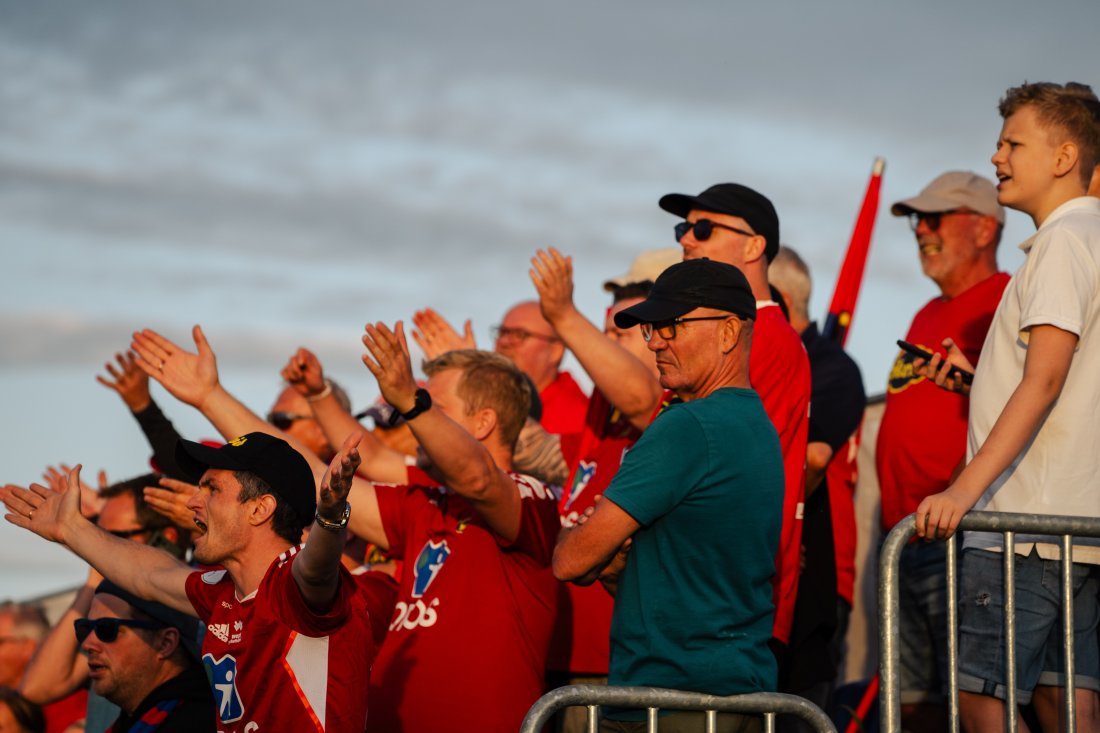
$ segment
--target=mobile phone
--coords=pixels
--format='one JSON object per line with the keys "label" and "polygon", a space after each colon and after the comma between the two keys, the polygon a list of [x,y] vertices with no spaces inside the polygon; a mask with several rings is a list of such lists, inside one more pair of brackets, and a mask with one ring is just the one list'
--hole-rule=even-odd
{"label": "mobile phone", "polygon": [[[903,340],[899,340],[895,343],[904,351],[915,357],[923,359],[927,361],[931,359],[934,353],[923,348]],[[952,366],[948,376],[961,380],[963,384],[971,385],[973,381],[973,374],[962,369],[956,366]]]}

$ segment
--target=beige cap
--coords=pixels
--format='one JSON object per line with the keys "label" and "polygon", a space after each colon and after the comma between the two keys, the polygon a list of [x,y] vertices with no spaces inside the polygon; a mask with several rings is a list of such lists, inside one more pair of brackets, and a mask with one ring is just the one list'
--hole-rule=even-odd
{"label": "beige cap", "polygon": [[990,180],[969,171],[950,171],[939,176],[929,184],[915,197],[894,203],[890,209],[894,216],[906,216],[913,212],[926,213],[944,212],[964,208],[982,214],[995,217],[998,223],[1003,224],[1005,219],[1004,208],[998,203],[996,188]]}
{"label": "beige cap", "polygon": [[606,281],[603,286],[604,290],[610,292],[627,285],[648,281],[653,283],[661,273],[670,266],[682,260],[684,251],[679,247],[668,247],[643,252],[635,258],[628,272]]}

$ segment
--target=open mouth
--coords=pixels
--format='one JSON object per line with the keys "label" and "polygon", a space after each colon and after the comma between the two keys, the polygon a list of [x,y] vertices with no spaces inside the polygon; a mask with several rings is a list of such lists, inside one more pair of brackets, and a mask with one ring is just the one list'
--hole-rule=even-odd
{"label": "open mouth", "polygon": [[926,244],[921,244],[919,248],[922,255],[936,255],[942,252],[942,244],[938,243],[924,243]]}
{"label": "open mouth", "polygon": [[207,524],[201,520],[196,516],[193,521],[200,531],[205,534],[207,530]]}

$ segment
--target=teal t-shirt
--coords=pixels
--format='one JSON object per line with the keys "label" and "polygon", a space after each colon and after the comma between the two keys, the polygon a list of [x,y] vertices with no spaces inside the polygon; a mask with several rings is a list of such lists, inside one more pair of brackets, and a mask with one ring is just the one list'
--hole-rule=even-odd
{"label": "teal t-shirt", "polygon": [[724,388],[700,400],[670,406],[646,429],[603,495],[631,515],[640,525],[616,594],[611,630],[609,684],[663,687],[724,695],[776,690],[776,662],[768,646],[773,624],[772,579],[780,533],[784,486],[782,456],[778,436],[757,394],[752,389]]}

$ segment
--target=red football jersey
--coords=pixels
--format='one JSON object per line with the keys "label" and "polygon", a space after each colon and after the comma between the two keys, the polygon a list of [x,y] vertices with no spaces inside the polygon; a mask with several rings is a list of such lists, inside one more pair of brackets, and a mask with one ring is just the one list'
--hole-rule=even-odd
{"label": "red football jersey", "polygon": [[[572,527],[587,508],[594,505],[596,497],[602,494],[617,471],[627,450],[634,445],[641,434],[598,390],[593,392],[589,402],[584,432],[573,436],[563,436],[562,448],[571,473],[559,505],[562,527]],[[551,670],[590,675],[607,675],[613,597],[598,583],[583,587],[568,582],[568,608],[563,608],[559,616],[548,666]]]}
{"label": "red football jersey", "polygon": [[556,494],[534,478],[512,473],[522,498],[519,536],[510,543],[492,532],[470,503],[446,489],[422,486],[376,486],[378,503],[391,554],[403,558],[404,570],[392,622],[372,673],[369,730],[389,733],[433,731],[515,731],[542,690],[545,665],[562,586],[551,574],[550,563],[559,527]]}
{"label": "red football jersey", "polygon": [[854,493],[858,478],[858,454],[861,436],[860,427],[835,454],[826,468],[826,478],[833,534],[837,584],[837,594],[851,606],[854,598],[855,560],[857,545],[857,532],[854,503]]}
{"label": "red football jersey", "polygon": [[266,731],[317,731],[362,733],[367,715],[367,686],[374,649],[368,615],[352,575],[341,566],[340,587],[330,612],[318,616],[306,604],[291,573],[292,560],[300,548],[295,546],[275,559],[257,590],[244,599],[236,599],[233,583],[225,569],[191,573],[186,582],[186,594],[207,628],[203,643],[203,661],[219,708],[220,730],[226,733],[262,733]]}
{"label": "red football jersey", "polygon": [[542,415],[540,423],[547,432],[553,434],[562,434],[577,433],[583,430],[588,404],[588,398],[570,374],[561,370],[556,378],[539,393],[539,398],[542,404]]}
{"label": "red football jersey", "polygon": [[[966,451],[969,398],[937,387],[934,383],[914,374],[912,368],[914,357],[900,350],[888,381],[885,407],[879,429],[876,450],[876,463],[881,493],[881,523],[886,532],[916,509],[923,498],[946,489],[953,471],[963,459]],[[916,316],[904,340],[943,354],[942,339],[951,337],[972,363],[976,365],[993,316],[1010,278],[1006,273],[997,273],[952,299],[934,298]]]}

